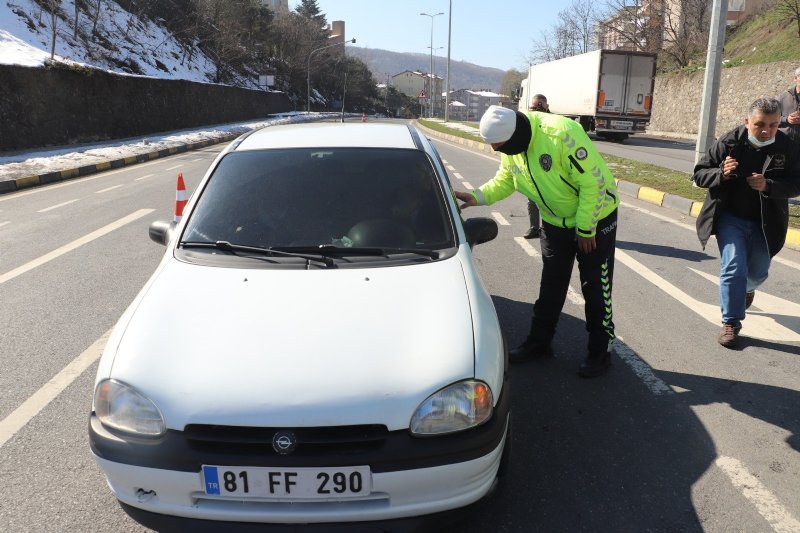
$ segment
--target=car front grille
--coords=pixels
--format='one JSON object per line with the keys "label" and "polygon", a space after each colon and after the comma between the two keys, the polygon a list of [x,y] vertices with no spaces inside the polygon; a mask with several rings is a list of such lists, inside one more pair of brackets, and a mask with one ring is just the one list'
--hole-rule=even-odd
{"label": "car front grille", "polygon": [[233,448],[245,450],[249,448],[262,452],[275,453],[272,449],[272,439],[278,431],[291,431],[296,437],[297,446],[293,455],[356,454],[380,449],[389,433],[384,425],[370,425],[338,426],[318,428],[250,427],[190,424],[186,426],[183,433],[188,444],[196,450],[210,452]]}

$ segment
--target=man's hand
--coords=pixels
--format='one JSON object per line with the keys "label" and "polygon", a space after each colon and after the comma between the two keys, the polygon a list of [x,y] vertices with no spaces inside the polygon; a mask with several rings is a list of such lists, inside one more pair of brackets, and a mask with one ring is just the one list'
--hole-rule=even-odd
{"label": "man's hand", "polygon": [[764,192],[768,191],[769,187],[768,183],[764,175],[762,174],[753,173],[752,175],[747,177],[746,180],[749,186],[753,189],[760,192]]}
{"label": "man's hand", "polygon": [[723,163],[723,175],[722,180],[726,181],[732,178],[731,174],[735,172],[738,167],[738,161],[729,156],[727,156]]}
{"label": "man's hand", "polygon": [[465,209],[465,208],[477,205],[477,201],[471,193],[466,192],[454,191],[455,196],[459,200],[463,202],[460,206],[461,209]]}
{"label": "man's hand", "polygon": [[787,116],[787,122],[792,125],[795,125],[800,124],[800,111],[795,111]]}
{"label": "man's hand", "polygon": [[579,251],[585,254],[589,254],[596,249],[596,240],[594,236],[590,237],[586,237],[576,236]]}

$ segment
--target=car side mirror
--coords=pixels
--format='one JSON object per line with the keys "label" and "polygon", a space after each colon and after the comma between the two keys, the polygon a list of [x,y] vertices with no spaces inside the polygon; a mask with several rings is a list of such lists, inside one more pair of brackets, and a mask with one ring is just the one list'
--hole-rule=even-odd
{"label": "car side mirror", "polygon": [[159,244],[166,246],[169,242],[171,238],[173,229],[175,228],[175,222],[155,221],[149,227],[149,235],[150,239]]}
{"label": "car side mirror", "polygon": [[498,227],[495,219],[481,217],[466,219],[463,224],[468,244],[472,247],[477,244],[481,244],[493,240],[498,234]]}

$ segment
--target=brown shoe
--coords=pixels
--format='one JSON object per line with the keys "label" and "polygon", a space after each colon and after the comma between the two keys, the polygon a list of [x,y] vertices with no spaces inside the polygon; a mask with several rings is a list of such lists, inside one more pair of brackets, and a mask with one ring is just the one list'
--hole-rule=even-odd
{"label": "brown shoe", "polygon": [[755,291],[751,291],[746,293],[746,301],[745,299],[746,309],[750,307],[753,302],[754,298]]}
{"label": "brown shoe", "polygon": [[740,326],[736,326],[733,324],[723,324],[722,329],[718,337],[718,342],[723,346],[729,348],[733,348],[737,344],[739,337]]}

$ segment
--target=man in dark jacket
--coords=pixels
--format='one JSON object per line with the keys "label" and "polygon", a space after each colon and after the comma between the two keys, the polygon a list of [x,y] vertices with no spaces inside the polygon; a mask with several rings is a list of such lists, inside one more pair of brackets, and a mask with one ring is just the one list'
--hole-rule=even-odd
{"label": "man in dark jacket", "polygon": [[781,115],[779,102],[773,98],[760,98],[751,104],[745,124],[721,136],[694,168],[693,180],[700,187],[709,189],[696,223],[698,237],[704,249],[710,235],[715,234],[721,254],[720,299],[723,326],[718,338],[719,344],[731,348],[737,344],[745,310],[753,301],[755,289],[767,279],[771,258],[777,254],[784,245],[788,226],[788,198],[800,194],[800,145],[778,130]]}
{"label": "man in dark jacket", "polygon": [[800,142],[800,67],[794,71],[795,86],[791,87],[779,96],[779,100],[781,108],[780,126],[782,131],[786,133],[794,142]]}

